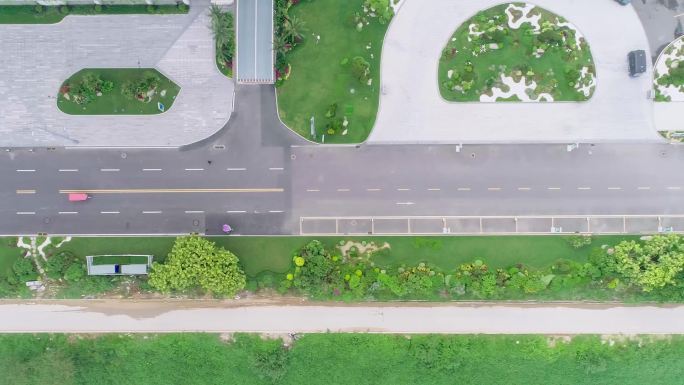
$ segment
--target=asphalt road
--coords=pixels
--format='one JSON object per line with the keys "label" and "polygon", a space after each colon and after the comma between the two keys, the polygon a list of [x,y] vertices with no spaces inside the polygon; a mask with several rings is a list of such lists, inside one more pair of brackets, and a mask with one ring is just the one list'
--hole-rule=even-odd
{"label": "asphalt road", "polygon": [[[684,147],[666,144],[584,144],[570,153],[564,145],[465,145],[459,153],[454,146],[409,145],[385,146],[366,145],[341,147],[310,145],[290,132],[278,121],[272,86],[238,86],[235,110],[228,125],[218,134],[199,143],[180,149],[14,149],[0,153],[0,234],[141,234],[218,233],[221,223],[230,223],[238,234],[298,234],[300,216],[334,216],[507,215],[643,214],[648,215],[683,214],[684,190]],[[93,197],[85,202],[68,202],[66,191],[86,191]]]}
{"label": "asphalt road", "polygon": [[356,306],[285,305],[253,306],[237,303],[165,301],[93,300],[42,302],[27,304],[6,303],[0,305],[0,330],[6,333],[19,332],[73,332],[80,333],[135,332],[257,332],[283,333],[350,332],[402,333],[507,334],[684,334],[684,307],[636,306],[610,305],[512,304],[412,304],[405,306],[394,304],[379,304]]}

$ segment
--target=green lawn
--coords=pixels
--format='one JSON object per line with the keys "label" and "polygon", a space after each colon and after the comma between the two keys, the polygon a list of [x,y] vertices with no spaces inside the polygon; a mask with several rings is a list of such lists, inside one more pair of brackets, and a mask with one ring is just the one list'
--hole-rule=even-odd
{"label": "green lawn", "polygon": [[[287,54],[287,61],[291,66],[291,72],[287,81],[277,89],[280,117],[286,125],[307,139],[313,139],[310,134],[310,118],[315,117],[316,141],[320,142],[328,121],[326,114],[332,104],[337,104],[337,119],[347,118],[348,123],[346,136],[342,127],[334,135],[325,134],[325,143],[359,143],[367,138],[375,122],[379,98],[380,55],[387,24],[381,24],[378,20],[370,18],[360,31],[356,30],[355,14],[363,14],[363,0],[305,0],[290,9],[290,14],[302,20],[306,29],[303,42],[299,43],[295,49]],[[362,57],[371,65],[368,77],[372,80],[371,85],[363,84],[353,76],[350,68],[352,59],[358,56]],[[320,36],[319,42],[315,36]]]}
{"label": "green lawn", "polygon": [[[535,31],[529,21],[516,28],[509,27],[509,18],[505,12],[509,4],[502,4],[481,12],[462,24],[447,43],[439,63],[438,80],[442,97],[450,101],[480,101],[482,95],[493,96],[494,90],[509,91],[511,87],[503,82],[502,76],[511,77],[518,83],[524,77],[528,93],[507,98],[500,96],[499,101],[520,101],[520,97],[536,100],[542,93],[551,95],[554,101],[582,101],[590,99],[595,89],[589,86],[595,70],[589,46],[583,38],[577,46],[576,31],[569,26],[557,27],[558,22],[567,22],[561,17],[538,7],[530,11],[528,15],[541,14],[540,29]],[[522,11],[511,11],[516,20],[523,16]],[[581,86],[587,86],[586,92],[580,92]],[[531,88],[531,81],[536,82],[536,89]]]}
{"label": "green lawn", "polygon": [[[116,68],[114,69],[83,69],[64,81],[58,93],[57,104],[62,112],[73,115],[128,115],[159,114],[158,102],[162,103],[167,111],[171,108],[180,89],[181,88],[155,69],[145,68]],[[100,96],[94,96],[93,102],[80,104],[76,103],[74,95],[78,90],[83,81],[87,76],[98,76],[103,82],[113,82],[113,89],[109,91],[103,91]],[[158,83],[154,91],[144,97],[144,101],[133,97],[128,97],[123,94],[123,89],[128,83],[141,81],[147,75],[157,77]],[[65,95],[70,95],[68,100]]]}
{"label": "green lawn", "polygon": [[97,10],[94,5],[70,5],[67,12],[61,12],[58,6],[47,6],[38,11],[34,5],[0,5],[0,24],[51,24],[60,22],[67,14],[80,15],[117,14],[178,14],[187,13],[189,9],[173,5],[159,5],[149,9],[145,4],[137,5],[115,5],[103,6]]}
{"label": "green lawn", "polygon": [[[443,270],[452,270],[462,263],[471,262],[476,259],[482,259],[493,268],[506,267],[516,263],[523,263],[531,267],[540,268],[548,267],[559,259],[568,259],[580,262],[586,261],[591,249],[606,244],[613,245],[625,239],[638,239],[634,236],[594,236],[591,247],[575,249],[568,244],[566,236],[482,236],[460,237],[449,236],[425,237],[302,237],[296,236],[274,237],[251,237],[224,236],[208,238],[239,256],[246,274],[253,276],[266,271],[284,273],[291,267],[293,255],[311,240],[317,239],[321,241],[329,248],[335,247],[340,241],[373,242],[380,245],[387,241],[391,247],[389,253],[379,253],[373,258],[379,266],[414,265],[422,261]],[[150,254],[154,256],[154,261],[163,261],[173,245],[174,237],[82,237],[73,239],[62,246],[59,250],[68,250],[78,256],[114,254]]]}
{"label": "green lawn", "polygon": [[501,336],[447,335],[421,335],[403,336],[372,334],[313,334],[300,336],[289,349],[283,349],[280,340],[265,340],[255,335],[236,334],[233,342],[222,341],[216,334],[114,335],[13,334],[0,335],[0,367],[3,383],[17,385],[41,384],[62,385],[117,385],[121,384],[154,385],[182,384],[187,385],[232,384],[353,384],[396,385],[431,384],[524,384],[535,385],[620,384],[625,385],[638,384],[665,385],[681,383],[684,360],[684,339],[680,336],[657,338],[643,336],[629,340],[617,337],[579,336],[565,342],[542,336],[526,335]]}
{"label": "green lawn", "polygon": [[25,249],[21,249],[15,246],[17,239],[14,237],[5,237],[0,239],[0,279],[4,279],[8,274],[12,273],[12,265],[17,259],[21,258],[22,254]]}

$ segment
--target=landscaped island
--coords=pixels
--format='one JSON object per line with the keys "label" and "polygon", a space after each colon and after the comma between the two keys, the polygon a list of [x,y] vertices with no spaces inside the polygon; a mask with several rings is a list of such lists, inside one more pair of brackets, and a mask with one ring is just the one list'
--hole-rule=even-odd
{"label": "landscaped island", "polygon": [[681,37],[670,44],[661,54],[655,66],[654,85],[656,94],[655,101],[684,101],[684,37]]}
{"label": "landscaped island", "polygon": [[73,115],[134,115],[157,114],[170,109],[179,91],[180,87],[154,69],[122,68],[113,69],[84,69],[74,74],[63,83],[58,93],[57,104],[61,111]]}
{"label": "landscaped island", "polygon": [[380,54],[385,33],[394,12],[389,0],[321,0],[301,2],[294,6],[290,0],[276,0],[276,39],[275,43],[278,102],[280,117],[287,126],[305,138],[320,142],[333,143],[356,143],[365,141],[374,125],[379,99]]}
{"label": "landscaped island", "polygon": [[499,5],[476,14],[460,26],[449,40],[442,53],[438,73],[440,93],[446,100],[463,102],[472,101],[488,102],[503,101],[545,102],[558,101],[584,101],[590,99],[595,89],[595,68],[588,44],[577,28],[561,17],[534,5],[522,3],[511,3]]}

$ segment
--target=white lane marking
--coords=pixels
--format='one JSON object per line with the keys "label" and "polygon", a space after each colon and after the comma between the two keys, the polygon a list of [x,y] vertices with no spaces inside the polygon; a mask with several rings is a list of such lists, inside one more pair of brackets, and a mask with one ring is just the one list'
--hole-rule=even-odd
{"label": "white lane marking", "polygon": [[228,168],[225,170],[230,171],[245,171],[248,169],[244,168]]}
{"label": "white lane marking", "polygon": [[80,170],[76,169],[60,169],[57,171],[62,172],[77,172]]}
{"label": "white lane marking", "polygon": [[57,213],[60,214],[67,215],[72,214],[78,214],[78,212],[74,211],[61,211]]}
{"label": "white lane marking", "polygon": [[318,192],[321,190],[317,189],[308,189],[305,191],[310,192]]}
{"label": "white lane marking", "polygon": [[185,168],[185,171],[204,171],[204,168]]}
{"label": "white lane marking", "polygon": [[383,189],[377,188],[367,188],[366,191],[373,192],[381,191]]}
{"label": "white lane marking", "polygon": [[578,187],[577,190],[591,190],[591,187]]}
{"label": "white lane marking", "polygon": [[16,190],[16,194],[35,194],[36,192],[36,190],[30,189],[19,189],[21,190]]}
{"label": "white lane marking", "polygon": [[459,188],[456,190],[461,191],[469,191],[472,189],[468,188]]}
{"label": "white lane marking", "polygon": [[346,188],[345,188],[341,188],[336,190],[339,192],[348,192],[351,190]]}
{"label": "white lane marking", "polygon": [[621,187],[608,187],[608,190],[621,190]]}
{"label": "white lane marking", "polygon": [[668,190],[681,190],[681,187],[676,187],[672,186],[674,187],[667,187]]}
{"label": "white lane marking", "polygon": [[104,168],[99,170],[102,172],[117,172],[121,170],[117,168],[116,168]]}
{"label": "white lane marking", "polygon": [[410,189],[408,188],[397,188],[397,191],[410,191]]}
{"label": "white lane marking", "polygon": [[412,202],[396,202],[396,205],[413,205],[416,203]]}
{"label": "white lane marking", "polygon": [[204,213],[204,211],[200,210],[188,210],[184,212],[187,214],[193,214],[200,213]]}
{"label": "white lane marking", "polygon": [[36,213],[34,212],[16,212],[17,215],[33,215]]}
{"label": "white lane marking", "polygon": [[34,172],[37,170],[33,169],[17,169],[16,172]]}
{"label": "white lane marking", "polygon": [[431,191],[441,191],[441,189],[439,188],[429,188],[426,190]]}
{"label": "white lane marking", "polygon": [[160,168],[143,168],[142,171],[162,171],[162,169]]}
{"label": "white lane marking", "polygon": [[502,189],[499,187],[491,187],[487,189],[490,191],[499,191]]}
{"label": "white lane marking", "polygon": [[160,214],[163,212],[161,211],[142,211],[143,214]]}
{"label": "white lane marking", "polygon": [[268,169],[271,171],[281,171],[285,169],[281,167],[280,167],[272,167]]}
{"label": "white lane marking", "polygon": [[283,211],[281,210],[269,210],[269,213],[283,213]]}
{"label": "white lane marking", "polygon": [[118,214],[121,212],[117,211],[102,211],[99,213],[104,214]]}
{"label": "white lane marking", "polygon": [[246,211],[240,210],[228,210],[230,211],[226,211],[226,213],[246,213]]}
{"label": "white lane marking", "polygon": [[637,190],[650,190],[651,188],[652,187],[643,186],[641,187],[637,187]]}
{"label": "white lane marking", "polygon": [[529,191],[532,189],[529,187],[518,187],[518,190],[521,191]]}
{"label": "white lane marking", "polygon": [[558,187],[547,187],[547,190],[559,190],[562,188]]}

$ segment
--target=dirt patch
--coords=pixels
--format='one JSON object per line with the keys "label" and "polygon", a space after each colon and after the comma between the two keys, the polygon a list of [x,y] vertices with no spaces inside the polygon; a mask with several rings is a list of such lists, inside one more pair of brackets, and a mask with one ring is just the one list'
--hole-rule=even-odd
{"label": "dirt patch", "polygon": [[383,245],[379,246],[374,242],[368,242],[364,241],[360,242],[348,241],[340,246],[338,243],[337,247],[340,251],[344,257],[349,257],[352,250],[355,250],[359,255],[363,255],[376,252],[380,250],[387,249],[391,248],[389,243],[385,242]]}

